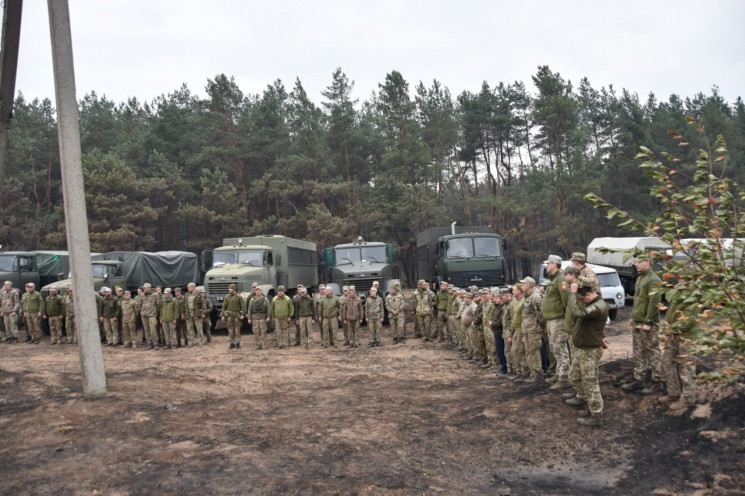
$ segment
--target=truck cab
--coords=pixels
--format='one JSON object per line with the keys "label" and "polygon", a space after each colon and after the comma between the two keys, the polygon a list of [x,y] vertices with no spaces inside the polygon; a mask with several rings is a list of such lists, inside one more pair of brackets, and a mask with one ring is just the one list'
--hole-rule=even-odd
{"label": "truck cab", "polygon": [[388,292],[391,284],[398,279],[398,267],[395,262],[396,256],[393,245],[381,242],[368,242],[360,239],[354,242],[341,244],[322,250],[320,263],[321,281],[338,287],[354,285],[358,295],[364,299],[370,291],[374,281],[378,281],[382,297]]}
{"label": "truck cab", "polygon": [[271,247],[266,245],[236,245],[218,247],[211,254],[211,261],[205,260],[208,264],[208,269],[205,278],[205,289],[207,297],[217,311],[221,309],[225,298],[228,294],[230,285],[235,283],[238,293],[251,292],[252,283],[257,282],[266,296],[273,296],[276,290],[277,280],[277,274],[275,263],[279,263],[279,254],[275,255]]}
{"label": "truck cab", "polygon": [[33,252],[14,251],[10,252],[0,252],[0,280],[10,280],[15,288],[22,288],[28,283],[33,283],[38,287],[40,283],[39,273],[36,264],[36,259]]}
{"label": "truck cab", "polygon": [[[112,288],[116,286],[126,288],[125,279],[123,272],[123,262],[116,260],[92,260],[92,269],[94,286],[94,290],[97,292],[104,286]],[[42,296],[46,298],[49,294],[52,288],[57,289],[57,293],[64,296],[67,293],[66,288],[71,285],[71,279],[60,280],[45,286],[41,289]]]}

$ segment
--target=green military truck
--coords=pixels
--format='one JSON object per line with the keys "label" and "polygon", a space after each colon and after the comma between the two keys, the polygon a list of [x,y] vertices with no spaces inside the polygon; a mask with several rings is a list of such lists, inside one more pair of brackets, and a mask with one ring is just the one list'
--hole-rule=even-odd
{"label": "green military truck", "polygon": [[215,313],[219,314],[230,285],[235,283],[238,293],[249,292],[254,282],[258,284],[269,298],[274,296],[277,286],[283,285],[291,297],[299,283],[314,290],[318,284],[317,260],[318,256],[317,249],[314,243],[278,235],[262,235],[223,239],[223,245],[213,250],[202,251],[202,270],[206,271],[204,284],[207,298],[212,302]]}
{"label": "green military truck", "polygon": [[69,255],[67,251],[10,251],[8,252],[0,252],[0,281],[10,280],[15,288],[19,288],[22,293],[26,283],[34,283],[38,290],[45,285],[67,277],[69,272]]}
{"label": "green military truck", "polygon": [[396,250],[392,244],[380,242],[368,242],[359,237],[355,242],[342,244],[321,250],[319,269],[321,282],[333,285],[334,291],[338,294],[343,286],[354,285],[357,293],[363,298],[367,296],[374,281],[378,281],[382,296],[388,293],[390,287],[399,277]]}
{"label": "green military truck", "polygon": [[474,285],[480,287],[502,286],[506,285],[506,261],[502,249],[501,236],[492,232],[490,228],[482,226],[458,226],[454,223],[449,227],[433,227],[417,234],[416,265],[418,280],[424,279],[431,284],[433,289],[443,281],[462,288]]}

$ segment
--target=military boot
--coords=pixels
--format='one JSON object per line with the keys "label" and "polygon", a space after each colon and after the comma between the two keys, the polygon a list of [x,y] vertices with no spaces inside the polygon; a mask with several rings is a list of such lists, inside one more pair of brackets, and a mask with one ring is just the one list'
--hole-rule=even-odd
{"label": "military boot", "polygon": [[566,379],[563,378],[558,380],[548,389],[553,390],[558,390],[565,389],[571,387],[571,383]]}
{"label": "military boot", "polygon": [[642,389],[644,389],[644,384],[641,382],[636,380],[632,380],[634,381],[621,385],[620,389],[626,392],[631,392],[636,391]]}
{"label": "military boot", "polygon": [[581,408],[585,406],[586,402],[585,400],[576,396],[573,398],[567,399],[563,402],[567,405],[576,408]]}
{"label": "military boot", "polygon": [[570,399],[576,397],[576,393],[572,392],[568,392],[566,393],[562,393],[561,398],[565,400],[568,399]]}
{"label": "military boot", "polygon": [[639,394],[647,396],[658,393],[662,391],[662,386],[660,382],[652,381],[654,382],[647,383],[644,388],[639,391]]}
{"label": "military boot", "polygon": [[598,413],[592,414],[588,417],[581,417],[577,419],[577,423],[582,426],[589,427],[594,427],[598,428],[603,426],[602,412]]}
{"label": "military boot", "polygon": [[672,396],[666,395],[658,398],[658,402],[665,404],[674,403],[680,400],[680,396]]}

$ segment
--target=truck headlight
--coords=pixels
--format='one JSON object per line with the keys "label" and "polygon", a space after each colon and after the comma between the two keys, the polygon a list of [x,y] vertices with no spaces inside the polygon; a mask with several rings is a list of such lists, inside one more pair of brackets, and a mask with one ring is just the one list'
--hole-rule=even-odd
{"label": "truck headlight", "polygon": [[621,293],[617,293],[616,298],[616,299],[620,301],[621,300],[623,299],[623,295]]}

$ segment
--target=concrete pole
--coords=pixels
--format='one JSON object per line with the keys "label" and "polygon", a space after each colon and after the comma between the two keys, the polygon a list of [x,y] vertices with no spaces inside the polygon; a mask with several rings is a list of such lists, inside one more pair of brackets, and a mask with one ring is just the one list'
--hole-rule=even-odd
{"label": "concrete pole", "polygon": [[0,180],[5,179],[9,146],[9,136],[8,132],[12,115],[17,68],[22,11],[22,0],[4,0],[3,26],[2,39],[0,49]]}
{"label": "concrete pole", "polygon": [[76,97],[69,8],[67,0],[48,0],[58,121],[58,131],[60,151],[66,232],[72,277],[76,322],[79,335],[79,350],[83,380],[83,390],[86,397],[106,395],[106,382],[95,301],[82,168],[78,109]]}

